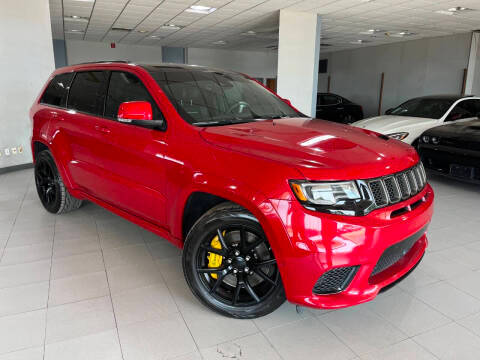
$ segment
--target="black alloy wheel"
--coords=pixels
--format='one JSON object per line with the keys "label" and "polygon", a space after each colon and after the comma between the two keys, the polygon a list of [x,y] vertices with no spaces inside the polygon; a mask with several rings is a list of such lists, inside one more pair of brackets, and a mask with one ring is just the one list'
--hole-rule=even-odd
{"label": "black alloy wheel", "polygon": [[279,270],[272,250],[260,225],[253,215],[237,205],[230,203],[224,203],[207,212],[194,226],[189,233],[185,244],[183,261],[186,279],[194,294],[208,306],[216,311],[228,316],[240,318],[252,318],[264,315],[274,310],[284,302],[285,296]]}
{"label": "black alloy wheel", "polygon": [[48,150],[44,150],[36,156],[34,176],[38,195],[42,204],[46,210],[52,213],[57,214],[65,213],[79,208],[82,204],[82,200],[74,198],[68,191],[59,173],[52,155]]}
{"label": "black alloy wheel", "polygon": [[57,207],[60,200],[60,192],[58,178],[56,175],[57,171],[55,167],[54,169],[50,160],[45,156],[41,156],[36,160],[35,171],[35,179],[37,191],[40,199],[44,207],[49,211],[54,209]]}

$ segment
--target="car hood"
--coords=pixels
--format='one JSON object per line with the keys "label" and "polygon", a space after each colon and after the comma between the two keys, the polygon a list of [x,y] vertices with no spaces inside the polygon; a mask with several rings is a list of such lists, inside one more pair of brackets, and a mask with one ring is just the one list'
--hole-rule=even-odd
{"label": "car hood", "polygon": [[356,122],[352,124],[354,126],[375,131],[384,134],[390,134],[395,132],[408,131],[413,128],[420,128],[432,126],[436,125],[439,121],[436,119],[424,118],[389,115],[384,115],[361,120]]}
{"label": "car hood", "polygon": [[289,118],[276,120],[267,120],[250,123],[204,128],[200,134],[210,144],[231,150],[280,162],[296,168],[308,179],[315,180],[336,180],[365,179],[381,176],[403,170],[415,164],[419,160],[416,151],[411,147],[399,141],[387,138],[376,133],[358,129],[353,127],[317,119],[303,118]]}
{"label": "car hood", "polygon": [[480,142],[480,120],[473,120],[471,121],[463,122],[459,122],[447,125],[440,126],[427,130],[424,135],[436,136],[445,137],[454,137],[475,136]]}
{"label": "car hood", "polygon": [[480,120],[472,120],[474,121],[461,122],[453,124],[435,127],[424,132],[423,135],[433,136],[437,137],[440,145],[453,147],[478,151],[480,150]]}

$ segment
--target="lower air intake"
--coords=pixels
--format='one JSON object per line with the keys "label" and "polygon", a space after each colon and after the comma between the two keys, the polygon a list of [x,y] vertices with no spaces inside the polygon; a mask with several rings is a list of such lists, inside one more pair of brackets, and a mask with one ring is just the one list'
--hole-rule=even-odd
{"label": "lower air intake", "polygon": [[354,277],[359,267],[360,266],[353,266],[351,267],[343,267],[335,268],[324,273],[318,280],[313,288],[313,293],[321,295],[338,293],[346,289]]}

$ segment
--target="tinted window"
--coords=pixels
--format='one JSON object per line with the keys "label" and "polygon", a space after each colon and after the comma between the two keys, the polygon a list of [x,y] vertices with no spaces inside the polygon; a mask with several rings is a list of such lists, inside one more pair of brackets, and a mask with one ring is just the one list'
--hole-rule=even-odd
{"label": "tinted window", "polygon": [[105,91],[107,79],[107,72],[101,71],[93,71],[91,72],[81,72],[77,73],[71,87],[68,99],[68,108],[96,115],[102,115],[105,95]]}
{"label": "tinted window", "polygon": [[453,103],[455,101],[451,99],[447,99],[423,98],[418,98],[407,101],[391,111],[389,115],[403,116],[416,117],[437,119],[441,118],[450,107]]}
{"label": "tinted window", "polygon": [[295,111],[276,96],[256,82],[238,74],[230,73],[225,73],[204,69],[192,70],[188,69],[152,67],[149,71],[182,117],[191,124],[199,126],[204,126],[246,122],[283,117],[294,117],[302,115]]}
{"label": "tinted window", "polygon": [[65,107],[66,105],[67,96],[71,81],[73,77],[73,73],[67,73],[65,74],[61,74],[54,77],[46,89],[41,99],[41,103],[62,107]]}
{"label": "tinted window", "polygon": [[453,108],[448,117],[446,121],[452,121],[469,118],[476,117],[480,110],[480,100],[471,99],[469,100],[465,100],[460,102]]}
{"label": "tinted window", "polygon": [[117,118],[118,110],[121,103],[131,101],[146,101],[151,102],[153,114],[153,119],[159,120],[163,118],[161,112],[146,88],[136,76],[130,73],[124,72],[112,72],[109,85],[105,110],[105,116],[111,118]]}
{"label": "tinted window", "polygon": [[335,105],[341,102],[339,97],[338,97],[334,95],[330,95],[326,94],[327,95],[320,95],[319,98],[319,105]]}
{"label": "tinted window", "polygon": [[470,99],[462,101],[458,105],[460,106],[467,111],[472,114],[472,117],[475,116],[480,113],[480,100],[476,99]]}

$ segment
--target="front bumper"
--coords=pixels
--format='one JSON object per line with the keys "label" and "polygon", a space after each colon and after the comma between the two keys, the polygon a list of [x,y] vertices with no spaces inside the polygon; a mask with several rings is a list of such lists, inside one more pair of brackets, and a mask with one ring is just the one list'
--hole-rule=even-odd
{"label": "front bumper", "polygon": [[[421,259],[427,246],[426,229],[432,217],[434,196],[432,188],[428,184],[420,193],[407,200],[388,207],[376,210],[365,216],[355,217],[325,214],[307,210],[298,201],[274,200],[270,201],[283,226],[270,227],[266,234],[272,240],[288,301],[298,304],[318,308],[341,308],[365,302],[374,298],[380,290],[398,280],[412,269]],[[326,295],[317,295],[313,291],[316,282],[325,272],[340,267],[359,267],[346,289],[338,293]],[[406,252],[395,262],[372,276],[373,271],[386,249],[410,238],[414,240]],[[414,204],[415,208],[405,212],[399,210]]]}

